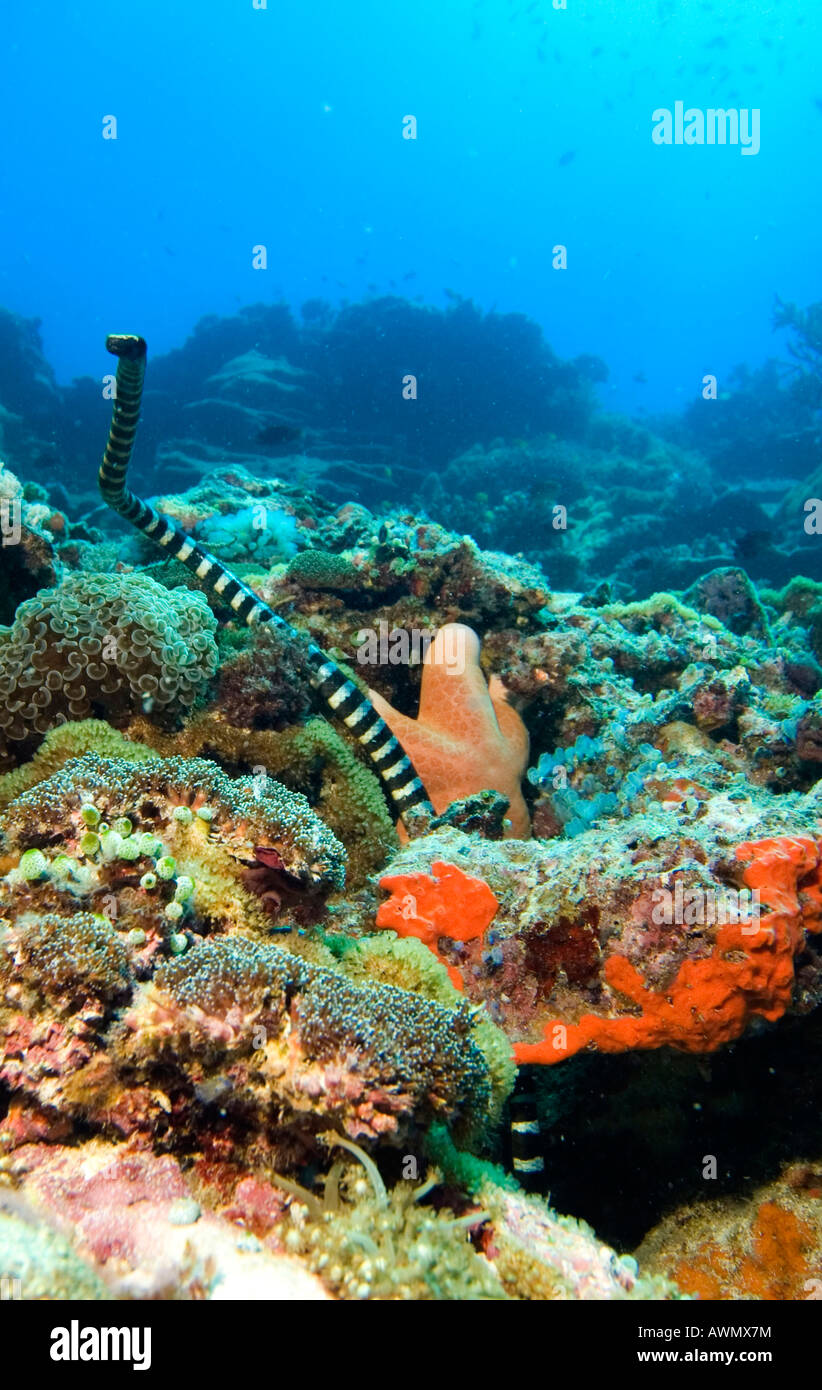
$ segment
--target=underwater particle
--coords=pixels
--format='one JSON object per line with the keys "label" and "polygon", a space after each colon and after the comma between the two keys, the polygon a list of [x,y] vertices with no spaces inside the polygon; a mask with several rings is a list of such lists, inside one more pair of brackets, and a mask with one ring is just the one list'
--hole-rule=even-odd
{"label": "underwater particle", "polygon": [[156,887],[158,882],[156,874],[150,871],[144,874],[140,880],[140,887],[147,891],[150,891]]}
{"label": "underwater particle", "polygon": [[100,851],[100,838],[96,833],[89,831],[80,838],[79,845],[79,849],[84,856],[90,858],[95,856]]}
{"label": "underwater particle", "polygon": [[156,873],[159,878],[165,880],[169,880],[174,877],[176,870],[176,861],[173,856],[165,855],[157,859],[155,866]]}
{"label": "underwater particle", "polygon": [[21,877],[28,881],[33,881],[43,877],[49,869],[48,861],[41,851],[36,849],[28,849],[21,856],[18,867]]}
{"label": "underwater particle", "polygon": [[201,1209],[198,1203],[192,1198],[178,1198],[173,1201],[169,1208],[167,1218],[170,1224],[177,1226],[190,1225],[198,1221],[201,1215]]}
{"label": "underwater particle", "polygon": [[84,823],[91,828],[95,828],[99,825],[101,818],[100,812],[91,804],[86,804],[80,807],[80,816]]}
{"label": "underwater particle", "polygon": [[172,812],[172,816],[175,821],[184,826],[190,825],[194,819],[193,814],[190,808],[186,806],[176,806]]}

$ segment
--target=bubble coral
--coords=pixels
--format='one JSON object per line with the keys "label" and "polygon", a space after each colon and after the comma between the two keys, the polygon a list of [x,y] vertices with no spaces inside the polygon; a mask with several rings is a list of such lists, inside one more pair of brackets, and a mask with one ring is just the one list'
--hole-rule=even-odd
{"label": "bubble coral", "polygon": [[0,738],[17,742],[31,735],[44,734],[57,723],[103,712],[111,720],[154,708],[189,707],[217,668],[216,621],[203,595],[184,589],[168,590],[145,575],[109,574],[75,574],[19,605],[12,627],[0,629]]}

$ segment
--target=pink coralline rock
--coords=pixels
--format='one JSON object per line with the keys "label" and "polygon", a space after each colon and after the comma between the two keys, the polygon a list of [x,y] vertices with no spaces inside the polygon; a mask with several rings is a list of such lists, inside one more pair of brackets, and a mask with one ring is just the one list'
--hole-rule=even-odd
{"label": "pink coralline rock", "polygon": [[609,1246],[602,1242],[585,1222],[558,1214],[543,1202],[523,1193],[496,1189],[492,1196],[486,1188],[481,1194],[482,1199],[489,1197],[493,1205],[493,1223],[489,1231],[486,1253],[497,1260],[504,1279],[506,1265],[528,1259],[538,1268],[541,1291],[534,1291],[532,1297],[571,1301],[669,1300],[682,1296],[670,1279],[641,1275],[633,1257],[620,1256]]}
{"label": "pink coralline rock", "polygon": [[16,1150],[7,1165],[19,1185],[19,1196],[43,1223],[70,1238],[78,1254],[93,1267],[115,1298],[154,1299],[169,1297],[214,1300],[322,1300],[330,1297],[319,1281],[298,1260],[270,1248],[236,1224],[199,1206],[176,1159],[95,1140],[78,1148],[30,1143]]}
{"label": "pink coralline rock", "polygon": [[229,1206],[222,1209],[220,1213],[224,1218],[240,1225],[259,1236],[267,1235],[283,1216],[285,1209],[284,1192],[264,1180],[248,1175],[238,1183]]}

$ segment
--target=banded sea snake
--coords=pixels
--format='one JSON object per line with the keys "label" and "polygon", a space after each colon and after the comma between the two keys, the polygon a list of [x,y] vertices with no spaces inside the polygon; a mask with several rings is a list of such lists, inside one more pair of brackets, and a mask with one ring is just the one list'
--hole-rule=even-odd
{"label": "banded sea snake", "polygon": [[228,603],[240,619],[252,628],[265,623],[276,627],[289,640],[304,647],[307,679],[319,703],[348,727],[365,750],[389,802],[397,816],[405,822],[412,810],[434,815],[424,787],[407,755],[375,708],[326,652],[311,641],[304,645],[301,635],[222,563],[190,537],[178,524],[127,489],[126,479],[137,430],[146,364],[146,342],[135,335],[110,335],[105,346],[118,360],[111,425],[98,480],[103,499],[112,509],[175,558],[185,564],[223,603]]}
{"label": "banded sea snake", "polygon": [[[271,623],[296,645],[301,635],[215,557],[193,540],[177,523],[160,513],[126,487],[126,478],[138,426],[147,352],[145,340],[136,335],[109,335],[105,347],[118,359],[111,426],[98,478],[102,498],[117,513],[187,567],[250,627]],[[415,810],[434,816],[424,787],[402,747],[372,705],[326,652],[311,641],[305,646],[307,678],[312,689],[334,718],[342,720],[365,749],[391,806],[403,822]],[[535,1103],[520,1070],[511,1103],[510,1126],[512,1167],[522,1185],[531,1190],[539,1186],[543,1171]]]}

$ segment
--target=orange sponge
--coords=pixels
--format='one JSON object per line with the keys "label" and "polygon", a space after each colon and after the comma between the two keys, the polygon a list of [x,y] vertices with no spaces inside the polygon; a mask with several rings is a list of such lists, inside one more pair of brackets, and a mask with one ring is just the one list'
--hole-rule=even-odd
{"label": "orange sponge", "polygon": [[768,908],[752,933],[750,924],[725,925],[718,930],[713,953],[707,958],[684,961],[671,985],[660,994],[647,988],[637,968],[624,956],[612,955],[604,965],[607,985],[635,1005],[640,1012],[615,1018],[586,1014],[575,1024],[550,1023],[544,1030],[543,1042],[515,1044],[514,1053],[518,1063],[555,1063],[591,1044],[604,1053],[668,1046],[687,1052],[710,1052],[740,1036],[751,1017],[758,1016],[775,1022],[790,1005],[794,980],[794,958],[804,943],[804,932],[822,930],[822,887],[820,883],[820,844],[807,836],[785,837],[742,844],[736,848],[737,858],[751,860],[743,875],[747,887],[759,889],[761,905]]}
{"label": "orange sponge", "polygon": [[[484,880],[470,877],[457,866],[441,861],[432,863],[432,876],[422,873],[388,876],[380,880],[380,886],[393,894],[377,911],[376,926],[391,928],[401,936],[417,936],[440,960],[439,939],[445,937],[464,942],[482,935],[497,911],[498,901]],[[448,974],[457,988],[463,989],[462,975],[457,968],[448,966]]]}

